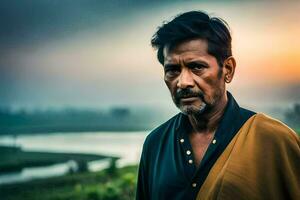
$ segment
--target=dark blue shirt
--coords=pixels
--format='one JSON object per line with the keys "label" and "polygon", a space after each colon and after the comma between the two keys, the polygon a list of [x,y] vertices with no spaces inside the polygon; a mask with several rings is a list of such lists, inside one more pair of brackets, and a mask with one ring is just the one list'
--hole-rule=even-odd
{"label": "dark blue shirt", "polygon": [[188,134],[193,130],[187,116],[181,113],[178,114],[151,132],[147,137],[144,143],[139,169],[136,199],[139,200],[191,200],[196,199],[197,194],[206,178],[210,170],[218,158],[235,135],[246,121],[256,113],[242,108],[241,109],[230,93],[228,91],[228,102],[221,120],[213,139],[206,152],[202,160],[198,169],[194,163],[192,148],[189,139]]}

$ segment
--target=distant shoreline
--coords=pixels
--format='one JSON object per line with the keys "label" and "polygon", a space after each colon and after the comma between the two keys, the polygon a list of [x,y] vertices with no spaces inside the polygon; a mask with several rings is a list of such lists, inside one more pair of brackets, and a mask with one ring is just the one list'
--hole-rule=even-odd
{"label": "distant shoreline", "polygon": [[71,109],[56,110],[36,111],[30,112],[21,110],[14,112],[7,108],[5,109],[0,107],[0,135],[9,135],[33,133],[43,133],[62,132],[66,133],[71,132],[78,132],[115,131],[123,132],[127,131],[140,131],[149,130],[160,124],[160,122],[164,120],[161,114],[155,113],[150,110],[142,110],[138,111],[130,109],[126,107],[122,108],[115,107],[108,110],[109,111],[97,110]]}
{"label": "distant shoreline", "polygon": [[72,153],[60,153],[40,152],[24,151],[19,147],[4,146],[0,146],[0,154],[1,158],[0,163],[0,174],[15,172],[18,172],[25,168],[30,167],[38,167],[51,165],[66,162],[72,160],[76,162],[81,167],[85,170],[87,163],[91,161],[100,160],[108,158],[118,159],[117,157],[102,155],[94,154]]}
{"label": "distant shoreline", "polygon": [[111,127],[107,128],[81,128],[83,129],[69,128],[64,129],[56,128],[35,129],[27,130],[19,130],[11,131],[13,130],[6,131],[2,131],[1,129],[0,136],[9,135],[19,135],[34,134],[38,134],[65,133],[72,133],[76,132],[80,133],[87,132],[135,132],[146,131],[150,131],[153,129],[152,127],[146,128],[123,127],[116,127],[112,128]]}

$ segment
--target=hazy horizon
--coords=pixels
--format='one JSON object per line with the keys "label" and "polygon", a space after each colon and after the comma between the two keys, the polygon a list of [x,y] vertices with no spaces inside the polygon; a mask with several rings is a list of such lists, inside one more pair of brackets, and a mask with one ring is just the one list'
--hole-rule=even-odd
{"label": "hazy horizon", "polygon": [[227,21],[232,31],[233,43],[233,54],[237,61],[237,68],[233,82],[229,88],[238,101],[240,105],[259,111],[266,109],[287,108],[300,100],[300,41],[298,37],[300,30],[299,24],[300,18],[300,3],[296,2],[285,3],[278,1],[250,2],[228,1],[219,1],[213,4],[208,1],[199,2],[180,2],[172,3],[168,1],[151,3],[142,1],[138,3],[131,1],[65,1],[65,2],[45,0],[20,2],[14,1],[1,1],[0,23],[1,27],[0,36],[0,93],[1,97],[0,106],[16,109],[38,109],[72,107],[97,108],[103,108],[117,106],[141,107],[146,106],[161,108],[171,113],[177,111],[163,82],[163,73],[162,68],[156,59],[156,52],[150,47],[150,38],[163,21],[169,20],[176,15],[185,11],[194,10],[204,10]]}

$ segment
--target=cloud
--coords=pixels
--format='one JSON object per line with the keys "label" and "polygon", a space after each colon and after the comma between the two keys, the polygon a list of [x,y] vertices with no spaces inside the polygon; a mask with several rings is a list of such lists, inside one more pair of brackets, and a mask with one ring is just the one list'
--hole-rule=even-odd
{"label": "cloud", "polygon": [[147,6],[147,3],[142,1],[131,1],[111,0],[107,1],[87,0],[66,0],[62,1],[58,0],[44,0],[40,1],[32,0],[23,1],[9,0],[4,0],[0,2],[0,23],[1,27],[0,32],[0,39],[1,43],[12,45],[24,42],[34,42],[46,39],[52,39],[64,37],[68,37],[72,34],[79,32],[87,28],[111,28],[120,25],[130,17],[131,12],[134,12],[142,7]]}

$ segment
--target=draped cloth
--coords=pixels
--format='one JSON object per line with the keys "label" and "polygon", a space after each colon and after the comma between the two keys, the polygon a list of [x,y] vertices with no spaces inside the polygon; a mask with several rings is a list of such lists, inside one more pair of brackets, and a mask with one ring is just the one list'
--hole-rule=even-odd
{"label": "draped cloth", "polygon": [[223,200],[260,200],[264,199],[269,200],[300,200],[300,140],[294,131],[282,123],[263,114],[259,113],[248,119],[228,145],[211,169],[205,181],[198,192],[197,200],[214,200],[218,199]]}

